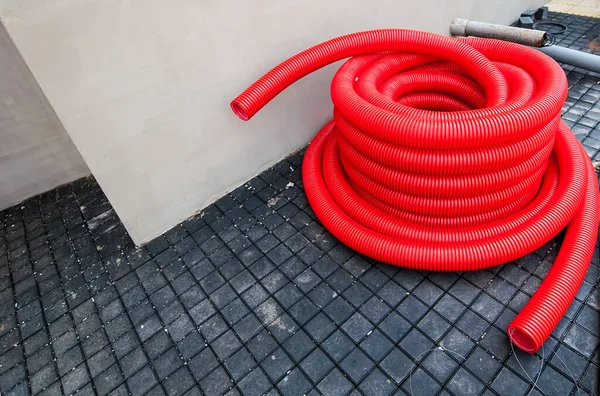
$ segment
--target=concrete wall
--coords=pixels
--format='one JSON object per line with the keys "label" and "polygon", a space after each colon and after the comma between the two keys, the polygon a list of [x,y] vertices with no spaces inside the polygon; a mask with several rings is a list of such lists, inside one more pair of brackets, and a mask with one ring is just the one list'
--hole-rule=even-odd
{"label": "concrete wall", "polygon": [[0,210],[11,206],[25,199],[89,174],[88,168],[63,127],[2,24],[0,22]]}
{"label": "concrete wall", "polygon": [[301,81],[285,92],[248,123],[241,122],[229,111],[229,101],[245,87],[275,64],[302,49],[331,37],[360,30],[384,27],[403,27],[446,33],[453,16],[502,23],[512,22],[528,6],[543,4],[541,0],[420,0],[252,0],[1,0],[0,16],[70,135],[136,243],[144,243],[308,142],[320,126],[330,117],[329,82],[336,67],[329,67]]}

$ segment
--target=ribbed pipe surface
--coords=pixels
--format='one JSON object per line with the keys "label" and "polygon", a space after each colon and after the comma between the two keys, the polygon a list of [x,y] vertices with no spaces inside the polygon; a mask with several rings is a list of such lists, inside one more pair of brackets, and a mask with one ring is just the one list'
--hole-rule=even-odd
{"label": "ribbed pipe surface", "polygon": [[487,39],[454,39],[430,33],[398,29],[387,29],[356,33],[332,39],[293,56],[264,75],[231,103],[232,111],[246,121],[279,93],[300,78],[335,61],[350,58],[335,74],[330,88],[334,109],[333,119],[313,139],[303,159],[303,181],[308,200],[323,225],[342,242],[357,251],[382,262],[426,271],[456,271],[477,270],[506,263],[536,250],[568,225],[562,248],[549,274],[526,306],[509,326],[508,334],[518,347],[529,352],[537,351],[565,313],[583,281],[594,249],[600,213],[598,187],[593,168],[581,145],[559,117],[567,92],[565,73],[551,58],[522,45]]}

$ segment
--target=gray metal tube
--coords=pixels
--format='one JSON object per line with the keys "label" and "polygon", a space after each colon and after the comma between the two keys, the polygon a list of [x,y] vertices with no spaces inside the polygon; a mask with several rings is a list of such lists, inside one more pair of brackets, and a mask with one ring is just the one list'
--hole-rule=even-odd
{"label": "gray metal tube", "polygon": [[546,33],[542,31],[505,26],[467,20],[460,18],[455,18],[450,27],[451,34],[457,36],[473,36],[498,39],[517,43],[534,47],[559,62],[600,73],[600,56],[582,52],[555,45],[543,47],[547,39]]}
{"label": "gray metal tube", "polygon": [[514,27],[473,21],[460,18],[455,18],[450,27],[451,34],[457,36],[473,36],[497,39],[508,41],[530,46],[539,47],[543,46],[547,40],[547,36],[546,32],[542,31]]}
{"label": "gray metal tube", "polygon": [[577,67],[600,73],[600,56],[595,55],[555,45],[551,46],[538,48],[537,49],[556,60],[558,62],[565,63]]}

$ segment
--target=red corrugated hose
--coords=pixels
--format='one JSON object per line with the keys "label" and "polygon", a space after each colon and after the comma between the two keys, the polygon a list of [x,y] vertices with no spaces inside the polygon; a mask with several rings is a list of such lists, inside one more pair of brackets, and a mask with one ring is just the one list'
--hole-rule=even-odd
{"label": "red corrugated hose", "polygon": [[344,244],[367,256],[386,263],[425,271],[458,271],[477,270],[507,263],[538,249],[568,225],[559,255],[536,293],[507,328],[512,342],[524,351],[537,352],[563,316],[582,283],[594,250],[600,214],[598,185],[591,162],[583,148],[559,116],[568,91],[564,71],[549,57],[525,46],[497,40],[473,38],[454,39],[432,33],[398,29],[387,29],[354,33],[329,40],[291,57],[260,78],[230,104],[236,115],[246,121],[289,85],[319,68],[350,57],[335,74],[330,88],[334,106],[333,119],[313,139],[303,159],[303,182],[310,205],[323,225]]}

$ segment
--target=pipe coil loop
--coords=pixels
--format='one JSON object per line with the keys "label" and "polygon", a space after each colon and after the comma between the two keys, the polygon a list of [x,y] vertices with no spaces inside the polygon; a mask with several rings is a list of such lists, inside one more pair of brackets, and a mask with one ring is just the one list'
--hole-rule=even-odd
{"label": "pipe coil loop", "polygon": [[568,225],[562,248],[540,288],[508,327],[509,338],[522,350],[536,352],[562,318],[581,285],[594,251],[600,213],[597,179],[586,153],[559,116],[567,94],[565,72],[550,58],[530,48],[507,42],[478,38],[454,39],[431,33],[398,29],[387,29],[355,33],[329,40],[293,56],[264,75],[231,103],[232,111],[246,121],[279,93],[300,78],[335,61],[350,57],[336,73],[331,84],[334,118],[315,136],[306,152],[303,165],[303,180],[307,197],[317,217],[330,232],[349,247],[376,260],[413,269],[431,271],[458,271],[477,270],[510,262],[539,248]]}

